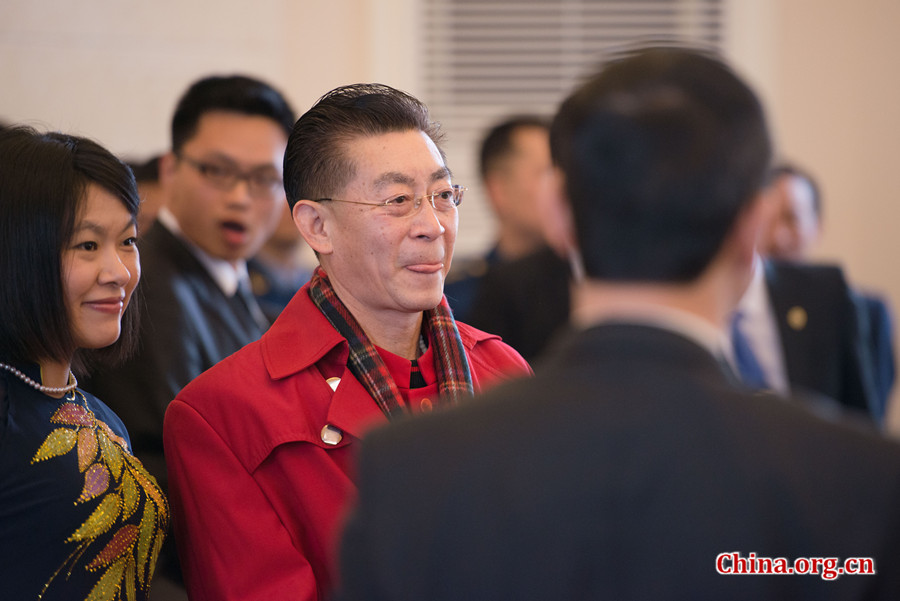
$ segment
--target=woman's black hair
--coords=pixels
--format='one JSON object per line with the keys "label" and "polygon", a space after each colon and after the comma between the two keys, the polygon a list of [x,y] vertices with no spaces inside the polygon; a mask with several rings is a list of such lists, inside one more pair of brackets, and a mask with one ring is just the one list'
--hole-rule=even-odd
{"label": "woman's black hair", "polygon": [[62,253],[71,239],[77,220],[83,209],[88,188],[93,183],[120,200],[134,220],[137,216],[139,200],[134,177],[129,167],[100,145],[88,139],[59,133],[40,133],[29,127],[15,126],[0,131],[0,283],[0,361],[37,362],[43,360],[72,360],[72,369],[82,373],[97,363],[124,359],[134,348],[137,334],[138,294],[134,294],[123,316],[121,334],[116,343],[103,349],[77,349],[66,307],[62,268]]}

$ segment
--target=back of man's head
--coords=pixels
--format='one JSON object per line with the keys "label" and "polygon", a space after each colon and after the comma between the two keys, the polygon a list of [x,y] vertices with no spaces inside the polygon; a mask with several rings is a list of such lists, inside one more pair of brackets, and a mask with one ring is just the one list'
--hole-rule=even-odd
{"label": "back of man's head", "polygon": [[337,88],[322,96],[311,109],[301,116],[290,134],[284,160],[284,180],[287,199],[292,208],[299,199],[312,199],[334,195],[353,178],[354,166],[347,157],[346,147],[354,138],[383,135],[388,133],[416,130],[426,133],[440,150],[441,133],[438,124],[430,120],[427,107],[415,97],[394,88],[380,84],[354,84]]}
{"label": "back of man's head", "polygon": [[587,277],[610,281],[687,282],[697,278],[715,257],[741,209],[754,198],[762,186],[771,155],[771,145],[762,108],[754,93],[722,62],[701,51],[672,48],[648,48],[611,63],[572,94],[561,107],[553,124],[551,138],[553,157],[564,173],[566,192],[572,208],[574,226]]}
{"label": "back of man's head", "polygon": [[207,113],[214,111],[232,112],[250,116],[259,116],[269,118],[280,126],[288,137],[294,124],[295,115],[293,110],[281,93],[265,82],[241,75],[212,76],[201,79],[191,85],[178,102],[171,124],[172,151],[178,154],[185,143],[196,133],[201,117]]}

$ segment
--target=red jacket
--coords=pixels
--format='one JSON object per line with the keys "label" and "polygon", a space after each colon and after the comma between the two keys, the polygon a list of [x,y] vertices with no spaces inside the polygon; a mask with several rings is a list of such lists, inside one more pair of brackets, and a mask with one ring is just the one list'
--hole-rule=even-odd
{"label": "red jacket", "polygon": [[[364,388],[346,368],[348,345],[313,304],[304,286],[265,335],[214,366],[183,389],[169,407],[165,416],[164,439],[176,539],[191,601],[322,599],[331,591],[335,579],[333,566],[340,527],[349,502],[355,498],[355,453],[359,439],[369,428],[388,422]],[[476,392],[505,377],[531,374],[526,361],[497,337],[458,323]],[[325,379],[340,376],[340,385],[333,393]]]}

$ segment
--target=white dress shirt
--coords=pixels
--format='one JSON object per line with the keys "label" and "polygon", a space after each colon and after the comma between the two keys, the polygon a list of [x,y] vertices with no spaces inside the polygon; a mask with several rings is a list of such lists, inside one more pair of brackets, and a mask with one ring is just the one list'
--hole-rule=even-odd
{"label": "white dress shirt", "polygon": [[176,218],[166,207],[162,207],[159,212],[157,218],[168,230],[182,241],[200,262],[226,296],[231,297],[236,293],[240,282],[245,279],[249,280],[249,276],[246,263],[243,259],[237,261],[234,265],[228,261],[210,256],[184,234],[181,229]]}
{"label": "white dress shirt", "polygon": [[[213,257],[204,251],[184,234],[176,218],[167,207],[161,207],[156,218],[174,235],[179,238],[204,267],[211,277],[226,296],[232,298],[238,291],[239,286],[243,283],[247,291],[251,290],[246,260],[240,259],[233,264],[226,260]],[[269,322],[251,294],[248,294],[249,299],[246,303],[254,319],[263,329],[267,328]]]}
{"label": "white dress shirt", "polygon": [[[761,259],[757,256],[752,281],[736,309],[742,316],[740,323],[741,331],[749,343],[765,375],[766,380],[772,390],[782,395],[787,395],[790,388],[786,372],[782,346],[775,316],[770,301],[764,274],[764,266]],[[729,356],[734,364],[730,341],[728,342]]]}

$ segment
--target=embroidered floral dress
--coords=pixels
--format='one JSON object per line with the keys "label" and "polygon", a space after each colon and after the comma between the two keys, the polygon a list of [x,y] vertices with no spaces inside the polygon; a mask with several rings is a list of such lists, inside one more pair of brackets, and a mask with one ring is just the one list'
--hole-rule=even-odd
{"label": "embroidered floral dress", "polygon": [[[154,479],[130,453],[128,435],[121,421],[107,406],[93,396],[78,389],[57,400],[34,389],[11,374],[0,373],[0,598],[14,600],[63,600],[70,601],[147,600],[152,572],[169,523],[168,505]],[[35,381],[41,381],[38,366],[18,366]]]}

